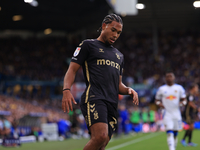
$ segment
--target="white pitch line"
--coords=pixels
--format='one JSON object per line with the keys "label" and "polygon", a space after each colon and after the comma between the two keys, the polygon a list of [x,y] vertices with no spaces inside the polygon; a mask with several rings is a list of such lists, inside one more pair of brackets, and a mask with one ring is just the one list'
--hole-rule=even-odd
{"label": "white pitch line", "polygon": [[132,138],[138,135],[136,134],[128,134],[130,135],[126,135],[119,138],[112,138],[109,142],[109,143],[119,140]]}
{"label": "white pitch line", "polygon": [[161,134],[161,132],[157,133],[153,133],[144,137],[139,138],[125,143],[119,145],[106,149],[107,150],[114,150],[127,146],[132,144],[137,143],[144,140],[157,136]]}

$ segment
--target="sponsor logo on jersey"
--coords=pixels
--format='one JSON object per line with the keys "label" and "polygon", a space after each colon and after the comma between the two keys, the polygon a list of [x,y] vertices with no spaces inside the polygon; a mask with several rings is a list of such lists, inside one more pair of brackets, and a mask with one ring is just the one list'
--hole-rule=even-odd
{"label": "sponsor logo on jersey", "polygon": [[120,65],[117,63],[113,61],[102,59],[97,59],[97,65],[106,65],[111,66],[115,68],[120,70]]}
{"label": "sponsor logo on jersey", "polygon": [[176,96],[171,95],[167,97],[165,98],[171,100],[177,99],[176,98]]}
{"label": "sponsor logo on jersey", "polygon": [[77,47],[73,55],[75,57],[78,55],[81,49],[81,47]]}

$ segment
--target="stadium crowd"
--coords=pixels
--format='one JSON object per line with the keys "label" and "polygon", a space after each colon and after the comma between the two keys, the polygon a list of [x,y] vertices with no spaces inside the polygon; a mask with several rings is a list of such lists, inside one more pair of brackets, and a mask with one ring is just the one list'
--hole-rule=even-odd
{"label": "stadium crowd", "polygon": [[[50,104],[47,100],[41,101],[34,100],[32,101],[31,102],[23,99],[18,99],[14,97],[2,95],[0,95],[0,104],[1,102],[0,109],[0,135],[5,136],[12,136],[15,128],[17,127],[15,126],[27,126],[32,127],[35,131],[35,127],[39,127],[42,123],[57,123],[61,118],[66,120],[70,120],[68,115],[63,113],[59,107],[57,106],[59,101],[55,101],[54,103]],[[23,122],[26,121],[31,121],[29,120],[20,120],[22,119],[27,116],[29,117],[27,118],[35,117],[39,117],[40,119],[36,122]],[[23,133],[19,133],[19,135],[21,134]],[[20,132],[22,131],[17,131]]]}
{"label": "stadium crowd", "polygon": [[163,83],[163,75],[167,69],[173,70],[176,76],[177,82],[185,87],[188,83],[193,82],[200,84],[200,77],[199,75],[200,71],[199,67],[200,61],[200,34],[198,31],[194,31],[190,30],[190,31],[167,32],[163,31],[159,32],[158,39],[158,51],[156,55],[154,50],[152,35],[147,33],[141,34],[133,34],[131,33],[127,35],[122,35],[122,36],[116,44],[118,44],[117,48],[122,51],[125,57],[125,70],[124,74],[127,76],[133,77],[135,83],[145,83],[149,84],[154,83],[159,84]]}
{"label": "stadium crowd", "polygon": [[[71,133],[77,133],[77,132],[82,125],[82,129],[86,129],[86,125],[83,121],[83,117],[81,117],[81,113],[79,107],[79,106],[74,107],[75,111],[68,114],[62,112],[61,107],[61,102],[59,101],[55,101],[50,104],[49,103],[49,102],[44,100],[43,102],[38,101],[34,100],[30,102],[23,99],[18,99],[14,97],[8,96],[0,95],[0,104],[1,102],[0,109],[0,137],[12,137],[15,131],[16,127],[21,127],[28,126],[33,130],[24,134],[23,135],[23,130],[19,130],[19,128],[16,130],[17,134],[22,136],[32,134],[37,131],[37,132],[41,131],[41,124],[44,123],[57,123],[59,128],[59,134],[62,134],[66,133],[65,137],[66,135],[67,137],[71,136],[67,133],[67,131]],[[60,129],[64,120],[66,129]],[[30,118],[37,118],[39,119],[34,119],[34,123]],[[66,126],[66,122],[67,124],[69,126]]]}
{"label": "stadium crowd", "polygon": [[[37,135],[42,135],[41,128],[41,123],[55,123],[58,125],[58,129],[59,135],[69,139],[69,137],[76,138],[80,138],[82,137],[87,138],[89,137],[86,124],[80,110],[79,104],[74,107],[74,111],[67,114],[62,112],[60,107],[61,105],[60,101],[54,101],[54,103],[50,104],[45,101],[42,103],[35,100],[31,102],[21,99],[17,99],[13,97],[8,96],[0,95],[0,104],[1,102],[0,111],[0,137],[12,137],[15,133],[19,136],[32,135],[39,136]],[[119,135],[123,133],[127,134],[131,132],[150,132],[150,131],[154,132],[159,130],[163,131],[164,127],[162,123],[162,114],[160,110],[156,111],[152,110],[152,108],[148,107],[141,107],[135,106],[129,101],[123,100],[119,102],[118,111],[118,127],[115,134]],[[23,127],[27,126],[32,129],[28,132],[24,132]],[[31,122],[31,117],[37,117],[37,120]],[[197,116],[196,121],[199,121],[200,117],[199,115],[199,119]],[[7,111],[10,114],[6,114]],[[24,119],[26,116],[26,120]]]}
{"label": "stadium crowd", "polygon": [[[178,31],[170,32],[160,31],[158,37],[158,51],[155,52],[152,34],[146,32],[142,33],[133,32],[127,33],[123,33],[114,46],[119,49],[124,55],[125,59],[124,72],[124,77],[128,77],[128,82],[139,83],[145,83],[150,84],[154,83],[159,84],[163,84],[162,76],[167,69],[171,69],[174,71],[177,78],[177,82],[185,87],[190,82],[200,83],[200,79],[199,75],[200,71],[199,67],[200,59],[200,35],[199,31],[186,30],[184,31]],[[0,44],[0,79],[2,80],[15,78],[24,80],[28,79],[33,80],[53,80],[58,79],[62,80],[67,69],[72,55],[75,49],[81,41],[79,37],[69,39],[67,38],[45,38],[41,39],[33,38],[26,39],[16,38],[1,39]],[[80,70],[75,81],[79,82],[84,80],[82,76],[82,71]],[[87,36],[90,37],[96,37],[92,34]]]}
{"label": "stadium crowd", "polygon": [[[17,99],[13,97],[8,96],[0,95],[0,104],[1,102],[0,111],[0,137],[9,137],[15,135],[13,134],[18,134],[18,136],[21,136],[33,134],[35,135],[35,132],[41,132],[41,123],[57,123],[59,130],[59,134],[67,138],[70,137],[77,138],[84,137],[88,137],[87,129],[86,124],[80,110],[79,106],[74,106],[74,112],[71,112],[68,114],[62,112],[60,106],[60,102],[56,101],[51,105],[44,101],[43,103],[35,101],[30,102],[22,99]],[[138,132],[141,130],[139,126],[140,123],[149,123],[152,125],[157,121],[161,120],[160,113],[153,111],[149,111],[148,108],[133,107],[133,105],[129,106],[125,104],[120,102],[119,106],[118,115],[119,124],[117,132],[119,135],[123,132],[128,133],[132,131]],[[25,133],[19,129],[24,126],[28,126],[31,127],[32,131]],[[38,117],[37,123],[35,122],[31,122],[30,117]],[[28,124],[23,121],[30,121]],[[22,119],[27,116],[26,120]]]}
{"label": "stadium crowd", "polygon": [[[115,45],[124,55],[125,59],[124,72],[124,80],[127,85],[131,85],[135,83],[141,83],[150,85],[153,87],[157,87],[164,83],[163,78],[164,72],[169,69],[173,70],[176,76],[176,81],[187,89],[188,84],[192,82],[197,82],[200,86],[200,32],[191,30],[189,31],[170,32],[160,31],[158,37],[158,52],[155,52],[153,43],[152,34],[146,32],[142,33],[133,32],[131,33],[123,33]],[[58,80],[62,81],[69,64],[74,51],[81,41],[80,38],[45,38],[39,39],[35,38],[23,39],[15,37],[16,38],[4,38],[0,40],[0,81],[11,81],[14,80],[29,81],[33,80],[48,81]],[[61,100],[52,100],[47,96],[42,97],[26,95],[15,95],[12,93],[8,96],[3,95],[6,90],[1,82],[0,87],[0,92],[3,93],[0,97],[0,111],[8,111],[12,114],[7,117],[3,117],[0,121],[0,135],[3,136],[8,134],[12,130],[7,130],[6,127],[16,126],[16,120],[20,120],[25,116],[33,114],[41,113],[46,116],[41,117],[40,123],[49,123],[53,122],[59,124],[61,120],[69,121],[69,128],[59,132],[66,137],[72,136],[71,133],[82,135],[87,131],[86,128],[83,117],[80,112],[79,105],[75,106],[75,111],[68,114],[62,112],[61,107]],[[159,112],[150,111],[146,108],[135,107],[125,104],[119,104],[119,122],[118,133],[124,132],[127,133],[133,130],[137,131],[137,127],[141,122],[152,124],[160,121]],[[76,77],[76,82],[83,82],[82,70],[80,69]],[[83,136],[87,137],[87,133]],[[36,130],[40,129],[32,128]]]}

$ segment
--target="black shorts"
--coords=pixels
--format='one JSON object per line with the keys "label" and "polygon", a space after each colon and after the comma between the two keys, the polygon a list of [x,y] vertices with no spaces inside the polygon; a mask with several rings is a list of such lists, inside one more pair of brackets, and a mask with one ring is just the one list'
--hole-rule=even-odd
{"label": "black shorts", "polygon": [[89,102],[88,102],[82,105],[81,104],[81,109],[82,113],[85,118],[86,123],[88,128],[89,129],[93,124],[101,122],[108,124],[108,134],[111,140],[111,137],[113,133],[117,127],[117,104],[108,102],[109,101],[101,100],[94,100]]}

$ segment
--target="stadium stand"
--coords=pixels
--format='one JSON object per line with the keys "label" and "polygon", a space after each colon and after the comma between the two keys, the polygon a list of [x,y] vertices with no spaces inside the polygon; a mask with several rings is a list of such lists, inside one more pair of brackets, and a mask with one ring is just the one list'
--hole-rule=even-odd
{"label": "stadium stand", "polygon": [[[79,105],[75,107],[75,111],[65,115],[61,110],[61,97],[54,97],[61,94],[62,85],[61,82],[70,62],[71,57],[76,47],[82,41],[75,37],[71,39],[65,38],[32,38],[24,39],[17,37],[11,38],[1,38],[0,43],[0,93],[0,115],[5,117],[0,122],[1,126],[6,119],[13,126],[12,130],[7,131],[7,133],[13,131],[17,120],[18,131],[19,135],[23,135],[22,132],[26,131],[26,135],[40,130],[41,123],[55,123],[62,124],[61,119],[69,121],[68,129],[60,132],[60,136],[66,131],[65,137],[71,137],[78,138],[82,135],[88,138],[86,131],[86,126],[80,113]],[[167,69],[172,69],[175,73],[177,83],[181,84],[186,88],[192,82],[200,83],[200,32],[193,30],[170,31],[159,31],[159,36],[158,51],[156,55],[153,49],[152,35],[146,32],[144,33],[141,32],[123,33],[118,41],[115,45],[124,55],[125,59],[124,75],[123,79],[127,85],[142,84],[150,87],[149,99],[153,99],[153,89],[164,83],[162,76]],[[134,129],[137,132],[142,130],[140,126],[142,122],[142,107],[148,107],[150,101],[140,105],[140,108],[136,109],[127,101],[128,97],[124,97],[120,103],[119,112],[120,123],[118,129],[118,133],[124,132],[127,133]],[[84,80],[81,68],[76,77],[75,83],[82,83]],[[139,117],[138,124],[134,123],[134,119],[131,117],[136,110],[139,111]],[[159,121],[159,113],[155,112],[155,122]],[[3,132],[3,127],[1,127],[1,135],[6,135]],[[52,91],[55,93],[52,99]],[[144,98],[140,97],[141,102]],[[79,100],[80,94],[79,97],[74,97]],[[36,82],[35,85],[30,83]],[[123,110],[127,107],[127,111]],[[29,127],[27,129],[21,127]],[[145,123],[151,122],[149,120]]]}

